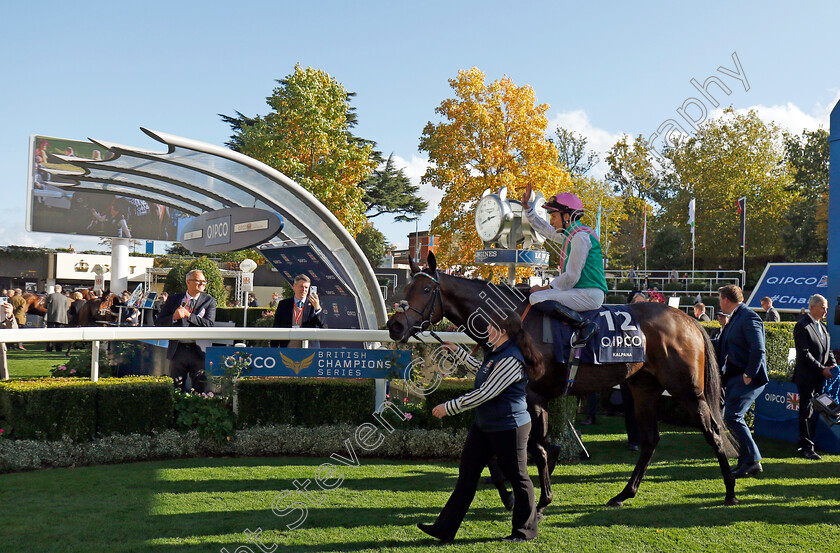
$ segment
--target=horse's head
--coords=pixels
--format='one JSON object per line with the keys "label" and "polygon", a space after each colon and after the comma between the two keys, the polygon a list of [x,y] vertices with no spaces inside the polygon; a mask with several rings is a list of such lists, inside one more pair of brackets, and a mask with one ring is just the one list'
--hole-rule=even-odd
{"label": "horse's head", "polygon": [[434,254],[430,252],[427,259],[427,267],[424,271],[411,259],[410,264],[412,279],[406,286],[404,291],[405,299],[401,301],[396,313],[386,323],[391,338],[396,341],[405,342],[416,333],[425,330],[443,318],[443,299],[441,293],[438,273]]}
{"label": "horse's head", "polygon": [[105,317],[109,314],[114,302],[116,298],[116,294],[110,293],[105,295],[99,303],[97,311],[100,316]]}

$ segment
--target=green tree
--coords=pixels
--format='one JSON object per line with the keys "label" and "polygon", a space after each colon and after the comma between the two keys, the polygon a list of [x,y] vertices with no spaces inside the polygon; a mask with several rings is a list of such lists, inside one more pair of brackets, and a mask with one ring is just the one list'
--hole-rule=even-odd
{"label": "green tree", "polygon": [[745,114],[737,114],[730,107],[718,118],[706,121],[694,135],[664,154],[673,165],[672,196],[662,201],[664,226],[668,224],[681,230],[690,244],[686,207],[692,198],[696,198],[696,255],[712,263],[731,263],[731,259],[740,257],[739,218],[736,209],[738,197],[747,196],[746,241],[748,254],[775,255],[783,252],[782,230],[786,225],[785,214],[798,195],[792,191],[793,182],[782,152],[780,131],[776,125],[764,123],[753,110]]}
{"label": "green tree", "polygon": [[366,206],[363,201],[364,189],[360,185],[371,173],[376,166],[372,143],[353,136],[350,130],[356,123],[354,109],[349,105],[353,93],[348,93],[341,83],[324,71],[296,65],[293,73],[278,81],[279,85],[266,100],[272,111],[264,116],[247,117],[238,112],[236,118],[219,114],[235,131],[227,145],[278,170],[308,190],[332,212],[354,237],[364,227]]}
{"label": "green tree", "polygon": [[383,234],[370,223],[356,236],[357,243],[368,260],[371,266],[375,268],[379,266],[385,254],[386,240]]}
{"label": "green tree", "polygon": [[393,219],[397,221],[410,221],[424,213],[428,206],[428,202],[417,195],[419,188],[413,185],[401,169],[396,169],[392,153],[383,166],[375,170],[372,175],[364,181],[363,186],[365,193],[362,200],[365,206],[367,217],[371,219],[385,213],[399,214]]}
{"label": "green tree", "polygon": [[166,253],[170,255],[191,256],[194,254],[181,244],[178,242],[174,242],[165,249]]}
{"label": "green tree", "polygon": [[827,241],[829,170],[829,153],[828,132],[822,129],[814,131],[805,130],[800,136],[784,134],[785,158],[789,165],[793,179],[793,189],[800,198],[792,203],[786,215],[788,225],[783,233],[786,257],[789,261],[818,262],[827,260]]}
{"label": "green tree", "polygon": [[185,277],[188,272],[195,269],[201,270],[208,282],[204,292],[214,297],[218,306],[226,306],[227,293],[224,285],[224,281],[220,270],[216,263],[205,257],[199,258],[174,262],[171,270],[167,275],[164,285],[164,289],[168,294],[185,292],[187,289]]}
{"label": "green tree", "polygon": [[581,176],[585,174],[595,165],[599,162],[599,156],[593,151],[588,151],[586,147],[588,140],[585,136],[577,134],[562,127],[558,126],[555,130],[554,137],[548,138],[558,150],[558,162],[573,176]]}
{"label": "green tree", "polygon": [[621,196],[658,200],[657,194],[660,189],[661,177],[646,139],[640,135],[629,144],[630,138],[625,134],[609,151],[606,158],[609,168],[606,180],[614,186],[614,191]]}

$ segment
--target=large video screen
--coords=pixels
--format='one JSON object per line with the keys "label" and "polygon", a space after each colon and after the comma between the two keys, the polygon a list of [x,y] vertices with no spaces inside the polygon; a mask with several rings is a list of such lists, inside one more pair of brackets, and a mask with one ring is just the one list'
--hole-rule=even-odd
{"label": "large video screen", "polygon": [[82,170],[55,157],[55,154],[86,158],[96,161],[110,159],[114,154],[90,142],[33,135],[30,146],[30,164],[27,230],[33,231],[147,240],[178,241],[178,227],[183,227],[192,217],[178,210],[139,198],[104,192],[87,192],[56,184],[74,182],[50,173],[49,170],[75,171],[82,174]]}

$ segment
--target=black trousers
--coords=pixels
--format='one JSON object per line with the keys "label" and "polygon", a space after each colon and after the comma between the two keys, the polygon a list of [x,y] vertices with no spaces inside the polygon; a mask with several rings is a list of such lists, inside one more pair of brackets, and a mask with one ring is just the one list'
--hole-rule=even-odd
{"label": "black trousers", "polygon": [[204,393],[206,388],[205,361],[205,353],[194,343],[187,343],[179,342],[172,359],[170,362],[170,373],[173,379],[175,387],[186,392],[186,377],[190,376],[192,389],[197,393]]}
{"label": "black trousers", "polygon": [[454,490],[433,526],[433,533],[443,539],[453,539],[459,528],[474,497],[481,474],[491,457],[496,454],[501,470],[512,485],[515,501],[512,517],[512,536],[531,540],[537,536],[538,530],[533,485],[528,474],[526,447],[531,426],[530,422],[517,428],[495,432],[483,432],[474,423],[469,432],[463,450],[459,468],[459,474]]}
{"label": "black trousers", "polygon": [[822,383],[817,387],[810,385],[797,384],[799,396],[799,447],[804,451],[814,451],[814,437],[819,416],[819,414],[812,406],[811,400],[822,392]]}
{"label": "black trousers", "polygon": [[[46,342],[45,352],[50,352],[54,349],[59,352],[62,352],[63,342]],[[62,328],[66,326],[65,324],[56,322],[47,322],[46,324],[47,328]]]}

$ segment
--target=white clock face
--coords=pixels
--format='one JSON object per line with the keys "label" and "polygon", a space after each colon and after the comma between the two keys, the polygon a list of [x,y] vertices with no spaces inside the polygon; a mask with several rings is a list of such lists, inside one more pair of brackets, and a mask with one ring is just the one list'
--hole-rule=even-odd
{"label": "white clock face", "polygon": [[491,194],[483,197],[479,202],[476,208],[475,217],[476,230],[481,240],[485,242],[490,242],[496,240],[503,229],[504,223],[504,215],[499,197]]}

